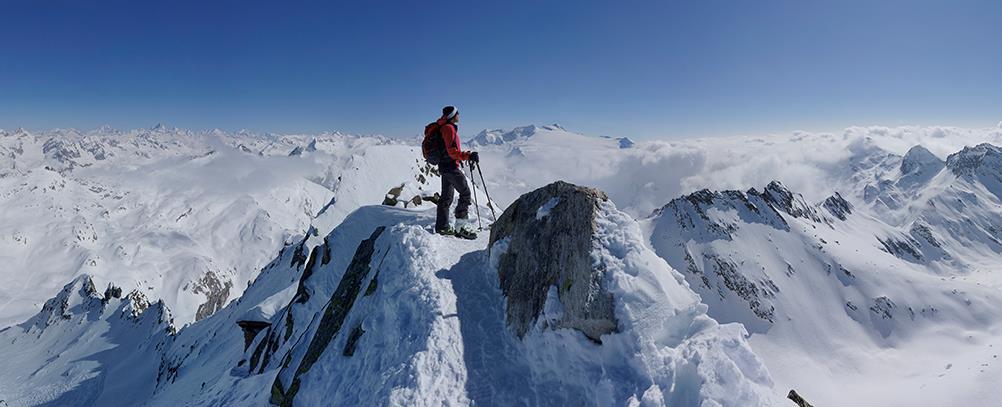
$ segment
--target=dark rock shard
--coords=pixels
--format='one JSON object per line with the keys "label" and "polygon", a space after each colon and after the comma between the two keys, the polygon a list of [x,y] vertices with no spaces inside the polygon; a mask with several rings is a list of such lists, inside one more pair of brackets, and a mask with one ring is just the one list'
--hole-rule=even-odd
{"label": "dark rock shard", "polygon": [[360,322],[352,329],[348,336],[344,350],[343,355],[348,357],[353,356],[357,345],[358,341],[361,337],[366,331],[362,327]]}
{"label": "dark rock shard", "polygon": [[122,294],[122,289],[109,283],[104,293],[104,297],[106,301],[112,298],[121,298]]}
{"label": "dark rock shard", "polygon": [[242,320],[235,323],[243,330],[245,342],[244,350],[246,351],[249,347],[258,333],[271,326],[270,322],[262,321],[250,321]]}
{"label": "dark rock shard", "polygon": [[326,250],[324,245],[314,247],[309,256],[306,265],[299,281],[297,291],[293,298],[293,302],[298,303],[306,303],[309,299],[311,295],[305,284],[309,280],[313,273],[317,260],[318,255],[320,254],[321,250]]}

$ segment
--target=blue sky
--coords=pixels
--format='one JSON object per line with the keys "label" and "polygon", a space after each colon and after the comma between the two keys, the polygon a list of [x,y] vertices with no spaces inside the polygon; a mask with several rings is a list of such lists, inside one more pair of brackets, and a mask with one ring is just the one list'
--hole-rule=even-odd
{"label": "blue sky", "polygon": [[329,129],[396,136],[414,136],[448,104],[457,104],[463,114],[462,133],[534,123],[557,123],[586,134],[651,138],[773,133],[797,130],[835,131],[852,124],[990,126],[1002,120],[1002,1],[851,1],[822,3],[813,1],[662,1],[362,2],[264,2],[42,1],[0,1],[0,128],[96,127],[106,123],[119,128],[149,127],[160,121],[180,127],[311,133]]}

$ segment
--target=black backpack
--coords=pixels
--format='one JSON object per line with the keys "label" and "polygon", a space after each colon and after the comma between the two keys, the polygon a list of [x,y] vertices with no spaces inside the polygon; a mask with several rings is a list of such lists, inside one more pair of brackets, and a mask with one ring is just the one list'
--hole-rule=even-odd
{"label": "black backpack", "polygon": [[[443,137],[441,133],[441,127],[437,121],[428,124],[425,128],[424,138],[422,144],[422,151],[424,159],[430,164],[435,165],[445,162],[449,159],[446,149]],[[448,123],[444,125],[452,125]]]}

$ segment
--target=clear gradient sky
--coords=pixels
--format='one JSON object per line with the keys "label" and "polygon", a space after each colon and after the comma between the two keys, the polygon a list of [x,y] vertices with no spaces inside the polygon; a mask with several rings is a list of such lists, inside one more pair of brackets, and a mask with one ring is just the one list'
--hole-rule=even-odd
{"label": "clear gradient sky", "polygon": [[354,133],[412,136],[446,104],[459,105],[466,135],[480,129],[556,122],[581,133],[638,138],[757,134],[798,130],[835,131],[852,124],[990,126],[1002,120],[1002,2],[998,1],[817,1],[499,1],[495,2],[365,1],[332,2],[180,1],[9,1],[0,2],[0,128],[92,128],[105,124],[120,128],[150,127],[158,121],[185,128],[301,132],[337,129]]}

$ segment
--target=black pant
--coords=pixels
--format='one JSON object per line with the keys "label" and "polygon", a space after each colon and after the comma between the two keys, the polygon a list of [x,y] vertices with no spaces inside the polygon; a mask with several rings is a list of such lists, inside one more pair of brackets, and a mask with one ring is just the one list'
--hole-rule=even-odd
{"label": "black pant", "polygon": [[436,231],[441,231],[448,228],[448,213],[454,197],[454,191],[459,191],[459,198],[455,213],[456,219],[467,219],[469,207],[471,203],[471,193],[464,174],[458,166],[446,166],[440,165],[439,170],[442,182],[442,188],[439,201],[437,205]]}

